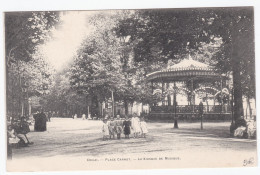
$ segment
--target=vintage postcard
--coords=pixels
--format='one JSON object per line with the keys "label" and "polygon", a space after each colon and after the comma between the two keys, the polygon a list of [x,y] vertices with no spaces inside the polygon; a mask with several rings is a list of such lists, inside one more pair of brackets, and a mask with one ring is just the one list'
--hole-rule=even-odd
{"label": "vintage postcard", "polygon": [[44,171],[111,170],[136,169],[216,168],[253,167],[258,166],[256,131],[256,107],[255,62],[254,7],[210,7],[206,8],[185,8],[83,11],[26,11],[4,12],[5,48],[6,126],[7,172]]}

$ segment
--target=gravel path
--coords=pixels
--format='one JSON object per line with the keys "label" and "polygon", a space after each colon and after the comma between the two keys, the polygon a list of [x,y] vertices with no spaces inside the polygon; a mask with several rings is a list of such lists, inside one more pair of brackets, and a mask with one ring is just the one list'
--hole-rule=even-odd
{"label": "gravel path", "polygon": [[[162,158],[171,160],[163,164],[167,167],[208,167],[243,166],[243,162],[248,159],[253,158],[255,162],[249,166],[255,166],[257,162],[256,153],[256,140],[231,138],[229,134],[230,122],[204,123],[204,130],[200,131],[200,123],[179,123],[179,129],[173,129],[173,123],[161,123],[157,122],[147,123],[149,131],[147,138],[136,138],[103,141],[102,138],[101,128],[102,122],[89,120],[53,118],[51,122],[47,123],[48,130],[45,132],[34,132],[31,125],[32,132],[28,133],[28,138],[35,143],[27,148],[13,149],[13,160],[9,162],[9,168],[13,167],[18,162],[20,163],[25,160],[37,165],[37,161],[41,162],[45,160],[49,162],[57,160],[59,161],[72,159],[70,161],[82,159],[91,164],[95,159],[99,161],[106,162],[113,158],[131,159],[133,164],[140,159],[157,159]],[[61,170],[58,168],[66,169],[81,168],[70,163],[70,167],[56,166],[53,168],[48,162],[45,166],[43,163],[44,170]],[[147,161],[140,161],[135,167],[139,169],[142,163],[147,163]],[[153,165],[157,161],[147,160],[151,161],[153,168],[157,168],[157,164]],[[96,169],[93,163],[93,167],[83,166],[83,168],[92,169]],[[175,161],[176,164],[168,164],[170,161]],[[104,169],[101,166],[97,169]],[[112,165],[110,168],[114,169]]]}

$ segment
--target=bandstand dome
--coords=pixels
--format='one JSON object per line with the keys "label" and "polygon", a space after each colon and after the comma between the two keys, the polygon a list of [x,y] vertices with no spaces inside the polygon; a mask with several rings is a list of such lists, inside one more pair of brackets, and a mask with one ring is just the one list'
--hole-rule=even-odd
{"label": "bandstand dome", "polygon": [[210,81],[214,81],[219,80],[224,78],[225,77],[220,75],[222,74],[218,74],[214,68],[204,63],[197,61],[193,60],[189,55],[189,59],[185,59],[180,62],[165,69],[158,71],[153,72],[147,75],[147,79],[150,81],[159,82],[165,81],[163,82],[172,81],[186,81],[191,78],[194,79],[198,79]]}

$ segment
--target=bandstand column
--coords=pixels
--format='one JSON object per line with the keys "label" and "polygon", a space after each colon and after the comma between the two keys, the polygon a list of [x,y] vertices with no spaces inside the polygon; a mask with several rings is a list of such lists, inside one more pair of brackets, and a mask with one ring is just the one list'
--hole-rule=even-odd
{"label": "bandstand column", "polygon": [[[168,102],[168,106],[171,106],[171,97],[169,93],[167,94],[167,102]],[[169,82],[167,82],[167,91],[169,89]],[[168,91],[169,92],[169,91]]]}
{"label": "bandstand column", "polygon": [[153,81],[151,81],[152,95],[154,91]]}
{"label": "bandstand column", "polygon": [[166,105],[165,104],[165,100],[163,95],[164,93],[164,82],[162,80],[162,98],[163,96],[162,101],[162,106]]}
{"label": "bandstand column", "polygon": [[208,97],[208,96],[206,88],[206,83],[205,85],[205,89],[206,97],[205,95],[206,101],[206,112],[209,112]]}
{"label": "bandstand column", "polygon": [[177,99],[176,101],[176,82],[174,80],[174,93],[173,100],[174,98],[173,104],[174,102],[174,108],[176,114]]}
{"label": "bandstand column", "polygon": [[222,91],[223,87],[223,81],[221,76],[221,114],[223,110],[223,95]]}
{"label": "bandstand column", "polygon": [[194,89],[193,84],[193,77],[191,80],[191,102],[192,108],[192,112],[194,112],[194,102],[193,93]]}
{"label": "bandstand column", "polygon": [[[154,92],[154,83],[155,82],[151,81],[152,91],[152,96]],[[155,103],[153,103],[152,106],[155,106]]]}

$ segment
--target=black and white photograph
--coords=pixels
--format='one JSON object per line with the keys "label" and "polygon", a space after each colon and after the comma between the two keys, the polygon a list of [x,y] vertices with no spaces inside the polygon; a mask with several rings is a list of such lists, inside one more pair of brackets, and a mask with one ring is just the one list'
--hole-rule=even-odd
{"label": "black and white photograph", "polygon": [[256,84],[255,61],[255,10],[253,6],[242,6],[238,7],[207,7],[95,10],[26,11],[4,11],[5,82],[6,160],[6,172],[72,171],[105,170],[148,169],[208,168],[258,167],[257,146]]}

